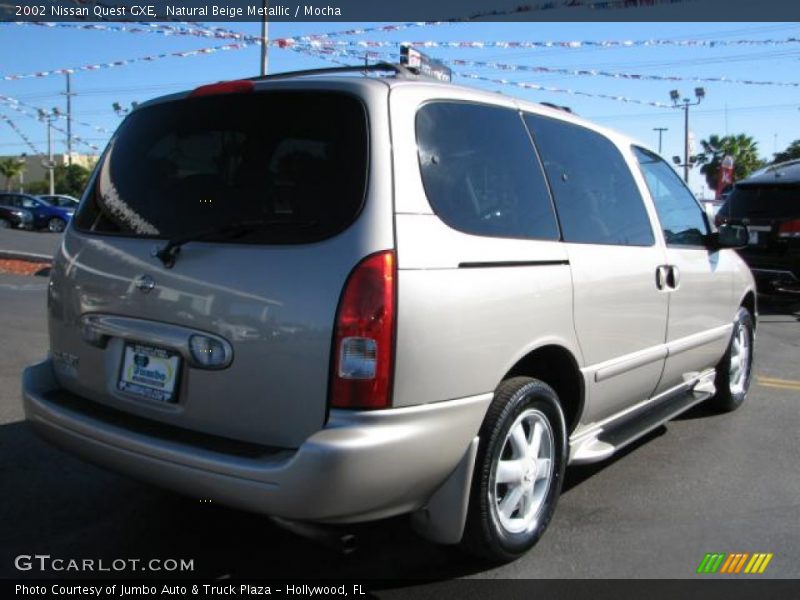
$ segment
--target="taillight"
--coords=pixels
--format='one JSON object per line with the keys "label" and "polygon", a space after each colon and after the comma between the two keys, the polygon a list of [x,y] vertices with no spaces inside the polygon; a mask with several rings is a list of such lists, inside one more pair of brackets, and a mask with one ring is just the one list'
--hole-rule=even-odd
{"label": "taillight", "polygon": [[248,93],[253,91],[255,87],[253,81],[243,80],[235,80],[231,81],[226,81],[200,86],[196,88],[190,93],[190,97],[200,97],[213,95],[237,93]]}
{"label": "taillight", "polygon": [[796,219],[791,221],[787,221],[780,224],[778,228],[778,236],[782,238],[800,238],[800,219]]}
{"label": "taillight", "polygon": [[377,409],[390,406],[391,386],[394,346],[395,300],[395,257],[393,251],[382,251],[366,258],[356,266],[347,280],[339,305],[335,326],[332,367],[331,406],[337,408]]}

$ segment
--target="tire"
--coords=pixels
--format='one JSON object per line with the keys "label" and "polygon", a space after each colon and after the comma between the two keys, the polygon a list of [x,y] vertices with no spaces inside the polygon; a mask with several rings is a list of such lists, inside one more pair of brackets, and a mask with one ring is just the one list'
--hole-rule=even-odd
{"label": "tire", "polygon": [[[515,377],[500,383],[480,430],[480,440],[471,489],[468,512],[462,547],[470,553],[498,562],[508,562],[521,556],[541,538],[554,513],[563,480],[567,454],[567,439],[565,421],[558,397],[552,388],[539,380],[526,377]],[[536,461],[530,459],[537,429],[539,441]],[[500,482],[501,478],[508,478],[508,483]]]}
{"label": "tire", "polygon": [[11,228],[11,224],[8,220],[0,218],[0,229],[7,229]]}
{"label": "tire", "polygon": [[57,217],[53,217],[48,221],[47,226],[48,231],[55,233],[59,233],[63,232],[66,226],[65,221]]}
{"label": "tire", "polygon": [[709,401],[710,405],[715,409],[721,412],[730,412],[740,407],[746,399],[752,376],[753,346],[754,338],[753,317],[746,308],[740,307],[735,318],[731,340],[725,354],[716,368],[716,376],[715,381],[716,393]]}

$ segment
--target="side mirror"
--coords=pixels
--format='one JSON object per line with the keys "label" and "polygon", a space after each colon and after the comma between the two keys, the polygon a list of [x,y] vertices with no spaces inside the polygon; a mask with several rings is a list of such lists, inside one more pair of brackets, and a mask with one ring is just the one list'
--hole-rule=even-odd
{"label": "side mirror", "polygon": [[738,225],[726,223],[719,226],[718,231],[713,236],[713,246],[718,249],[729,248],[735,249],[742,248],[748,245],[749,233],[746,225]]}

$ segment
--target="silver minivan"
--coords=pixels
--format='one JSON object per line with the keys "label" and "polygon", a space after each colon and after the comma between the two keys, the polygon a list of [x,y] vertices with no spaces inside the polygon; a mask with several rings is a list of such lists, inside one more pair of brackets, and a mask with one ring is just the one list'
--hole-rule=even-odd
{"label": "silver minivan", "polygon": [[38,433],[58,446],[99,465],[182,493],[295,522],[345,524],[409,513],[415,529],[432,541],[455,544],[496,560],[512,560],[537,542],[552,518],[567,465],[600,461],[700,401],[731,411],[744,401],[750,381],[756,312],[755,286],[747,267],[731,249],[747,242],[745,227],[711,227],[702,208],[666,162],[645,147],[561,110],[492,93],[426,80],[402,67],[391,76],[304,73],[214,84],[142,104],[127,117],[108,144],[55,258],[48,293],[50,352],[46,360],[25,370],[22,388],[27,419]]}

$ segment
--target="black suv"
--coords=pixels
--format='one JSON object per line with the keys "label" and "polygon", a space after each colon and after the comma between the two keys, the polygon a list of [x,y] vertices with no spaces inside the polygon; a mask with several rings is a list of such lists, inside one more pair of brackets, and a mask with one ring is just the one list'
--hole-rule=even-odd
{"label": "black suv", "polygon": [[756,279],[759,292],[769,294],[800,294],[800,160],[794,160],[768,167],[737,183],[727,201],[716,216],[717,226],[723,223],[746,224],[749,230],[749,245],[738,252],[750,267]]}

